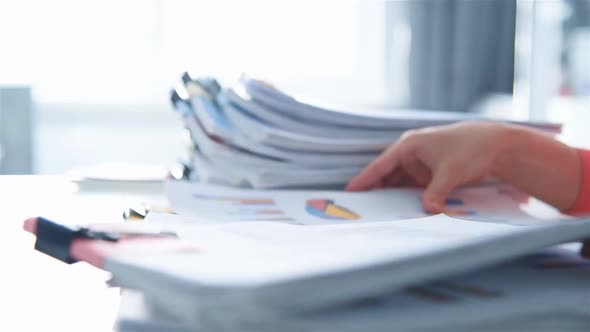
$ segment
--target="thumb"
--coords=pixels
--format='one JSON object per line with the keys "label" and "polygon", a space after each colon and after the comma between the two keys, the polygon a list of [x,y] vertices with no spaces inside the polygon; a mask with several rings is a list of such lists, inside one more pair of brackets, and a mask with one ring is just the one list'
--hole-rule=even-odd
{"label": "thumb", "polygon": [[454,172],[452,167],[442,166],[434,172],[432,179],[426,188],[422,196],[422,203],[425,210],[430,213],[441,213],[444,209],[446,199],[449,194],[459,183],[459,175],[455,172]]}

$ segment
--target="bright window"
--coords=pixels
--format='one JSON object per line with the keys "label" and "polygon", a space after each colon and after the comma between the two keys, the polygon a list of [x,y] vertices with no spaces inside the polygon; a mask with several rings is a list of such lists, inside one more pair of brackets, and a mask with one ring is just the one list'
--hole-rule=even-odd
{"label": "bright window", "polygon": [[[354,1],[193,1],[133,0],[73,1],[63,0],[40,1],[22,0],[0,2],[0,43],[2,47],[0,66],[0,81],[32,83],[37,100],[42,103],[98,103],[102,104],[141,103],[165,103],[170,86],[182,71],[189,69],[198,74],[212,75],[228,81],[243,72],[286,83],[288,87],[323,95],[333,95],[350,82],[359,81],[359,86],[367,84],[360,60],[369,59],[363,53],[376,51],[367,48],[366,40],[362,42],[363,49],[359,49],[359,16],[368,14],[364,7],[376,6]],[[365,98],[362,91],[358,91],[353,99],[371,99],[371,93]],[[380,19],[371,15],[370,21]],[[345,97],[351,94],[338,93]],[[362,31],[365,35],[372,32]]]}

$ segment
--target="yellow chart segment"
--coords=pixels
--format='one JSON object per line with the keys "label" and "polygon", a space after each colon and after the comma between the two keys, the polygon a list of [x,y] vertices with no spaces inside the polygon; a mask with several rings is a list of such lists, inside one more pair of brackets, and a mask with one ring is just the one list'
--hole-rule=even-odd
{"label": "yellow chart segment", "polygon": [[348,219],[357,219],[361,217],[359,215],[348,210],[340,207],[334,204],[330,204],[326,207],[325,212],[326,214],[337,218]]}
{"label": "yellow chart segment", "polygon": [[357,220],[361,218],[361,216],[342,206],[335,203],[334,200],[322,198],[318,198],[314,199],[310,199],[306,201],[305,210],[311,215],[319,218],[337,220]]}

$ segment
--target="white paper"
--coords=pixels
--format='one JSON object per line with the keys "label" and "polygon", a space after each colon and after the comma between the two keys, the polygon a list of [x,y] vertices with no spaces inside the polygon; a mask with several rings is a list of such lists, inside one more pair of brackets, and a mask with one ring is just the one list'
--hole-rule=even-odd
{"label": "white paper", "polygon": [[[228,120],[225,113],[211,100],[204,96],[195,96],[191,98],[191,103],[198,121],[201,123],[208,136],[215,136],[221,138],[225,143],[234,147],[235,149],[249,151],[264,157],[284,160],[286,162],[299,165],[304,165],[311,168],[319,168],[332,167],[344,165],[353,166],[360,166],[365,165],[378,155],[375,153],[365,153],[331,154],[308,152],[288,151],[269,145],[262,144],[251,139],[248,135],[244,134],[248,130],[238,130],[233,123]],[[391,142],[389,138],[387,142]]]}
{"label": "white paper", "polygon": [[164,230],[172,230],[184,240],[192,243],[201,250],[194,254],[167,255],[165,259],[154,257],[133,257],[134,263],[145,264],[154,270],[159,270],[204,284],[215,285],[235,285],[252,286],[282,280],[290,280],[339,271],[344,271],[387,261],[393,261],[445,248],[458,246],[463,242],[469,243],[479,238],[488,237],[516,231],[522,227],[460,220],[441,215],[424,218],[374,223],[330,225],[311,227],[281,223],[253,222],[210,224],[187,223],[163,226]]}
{"label": "white paper", "polygon": [[[503,331],[519,331],[527,327],[535,326],[535,330],[546,328],[550,331],[557,326],[574,328],[590,323],[590,307],[587,302],[587,285],[590,280],[590,262],[579,257],[576,251],[565,251],[556,248],[544,251],[510,263],[390,293],[385,293],[318,313],[294,316],[286,316],[257,321],[251,319],[247,321],[230,319],[231,313],[218,313],[226,319],[215,322],[226,329],[239,328],[243,330],[274,331],[293,329],[311,331],[389,331],[393,328],[416,331],[435,327],[437,331],[477,331],[501,326]],[[138,293],[125,292],[118,320],[120,328],[142,326],[147,330],[168,325],[178,328],[213,331],[217,326],[207,326],[203,323],[196,324],[172,318],[165,305],[158,307],[156,303],[147,301]]]}
{"label": "white paper", "polygon": [[283,188],[341,188],[355,175],[363,169],[359,167],[337,168],[319,169],[308,169],[304,167],[292,168],[274,168],[261,165],[241,164],[239,160],[225,157],[221,158],[210,159],[203,155],[197,150],[193,155],[193,161],[199,181],[203,183],[223,185],[227,186],[262,189]]}
{"label": "white paper", "polygon": [[230,121],[242,132],[251,139],[259,143],[270,145],[289,150],[312,152],[344,153],[361,152],[370,152],[381,151],[401,136],[401,131],[392,131],[386,135],[379,137],[373,137],[367,133],[364,138],[356,138],[349,134],[346,129],[341,129],[333,136],[325,137],[311,136],[274,127],[262,122],[264,119],[258,119],[238,108],[230,103],[222,104],[225,113]]}
{"label": "white paper", "polygon": [[[289,190],[251,190],[176,181],[167,181],[165,187],[166,195],[174,211],[181,215],[224,222],[233,221],[272,221],[310,225],[323,225],[409,219],[426,216],[420,201],[422,189],[404,188],[355,193],[340,191]],[[445,213],[456,218],[490,222],[520,224],[543,223],[543,220],[536,219],[524,212],[522,207],[527,203],[526,196],[510,187],[503,185],[487,185],[479,187],[467,187],[456,191],[448,198]]]}
{"label": "white paper", "polygon": [[395,131],[389,130],[381,130],[372,128],[371,130],[338,126],[334,124],[327,125],[319,123],[314,123],[311,119],[304,121],[267,107],[258,103],[252,99],[241,84],[236,85],[223,91],[218,97],[220,102],[223,104],[231,103],[246,111],[256,118],[261,120],[270,126],[284,130],[288,132],[299,133],[306,136],[327,138],[332,137],[340,137],[344,135],[351,138],[381,138],[390,136]]}
{"label": "white paper", "polygon": [[516,122],[523,125],[527,125],[551,132],[558,132],[562,129],[560,125],[544,122],[535,122],[531,121],[519,122],[508,119],[485,117],[480,115],[454,112],[437,112],[421,110],[414,110],[386,112],[356,112],[331,109],[317,106],[313,104],[300,101],[258,80],[244,77],[235,85],[235,89],[242,89],[247,98],[259,103],[276,112],[290,116],[300,121],[322,124],[346,126],[356,128],[368,128],[372,130],[400,130],[439,125],[468,120],[484,120]]}
{"label": "white paper", "polygon": [[[574,241],[590,236],[590,220],[556,221],[545,226],[529,227],[453,219],[441,214],[425,218],[375,222],[321,225],[312,227],[276,222],[237,222],[215,223],[184,222],[180,224],[155,225],[163,231],[174,231],[184,241],[190,242],[197,251],[149,255],[123,254],[107,258],[104,269],[111,271],[121,286],[147,291],[178,311],[178,317],[191,320],[199,309],[214,312],[231,311],[235,316],[244,318],[271,317],[278,314],[326,309],[332,306],[435,279],[447,277],[486,266],[526,254],[547,246]],[[321,292],[309,291],[321,287]],[[166,288],[155,287],[166,283]]]}

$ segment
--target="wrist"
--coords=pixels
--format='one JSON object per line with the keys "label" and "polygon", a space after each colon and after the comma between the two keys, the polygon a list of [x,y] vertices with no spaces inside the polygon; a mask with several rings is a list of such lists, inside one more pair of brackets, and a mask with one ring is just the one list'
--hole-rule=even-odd
{"label": "wrist", "polygon": [[527,146],[526,142],[531,131],[521,127],[507,124],[502,124],[497,127],[497,130],[494,134],[494,140],[495,144],[492,152],[493,156],[491,171],[491,175],[500,179],[505,180],[509,179],[511,172],[515,169],[519,159],[525,152],[522,148]]}
{"label": "wrist", "polygon": [[498,127],[496,139],[497,145],[491,162],[492,168],[489,174],[502,181],[513,185],[519,189],[561,210],[566,210],[572,207],[576,201],[583,177],[580,158],[577,150],[544,133],[523,127],[508,125]]}

